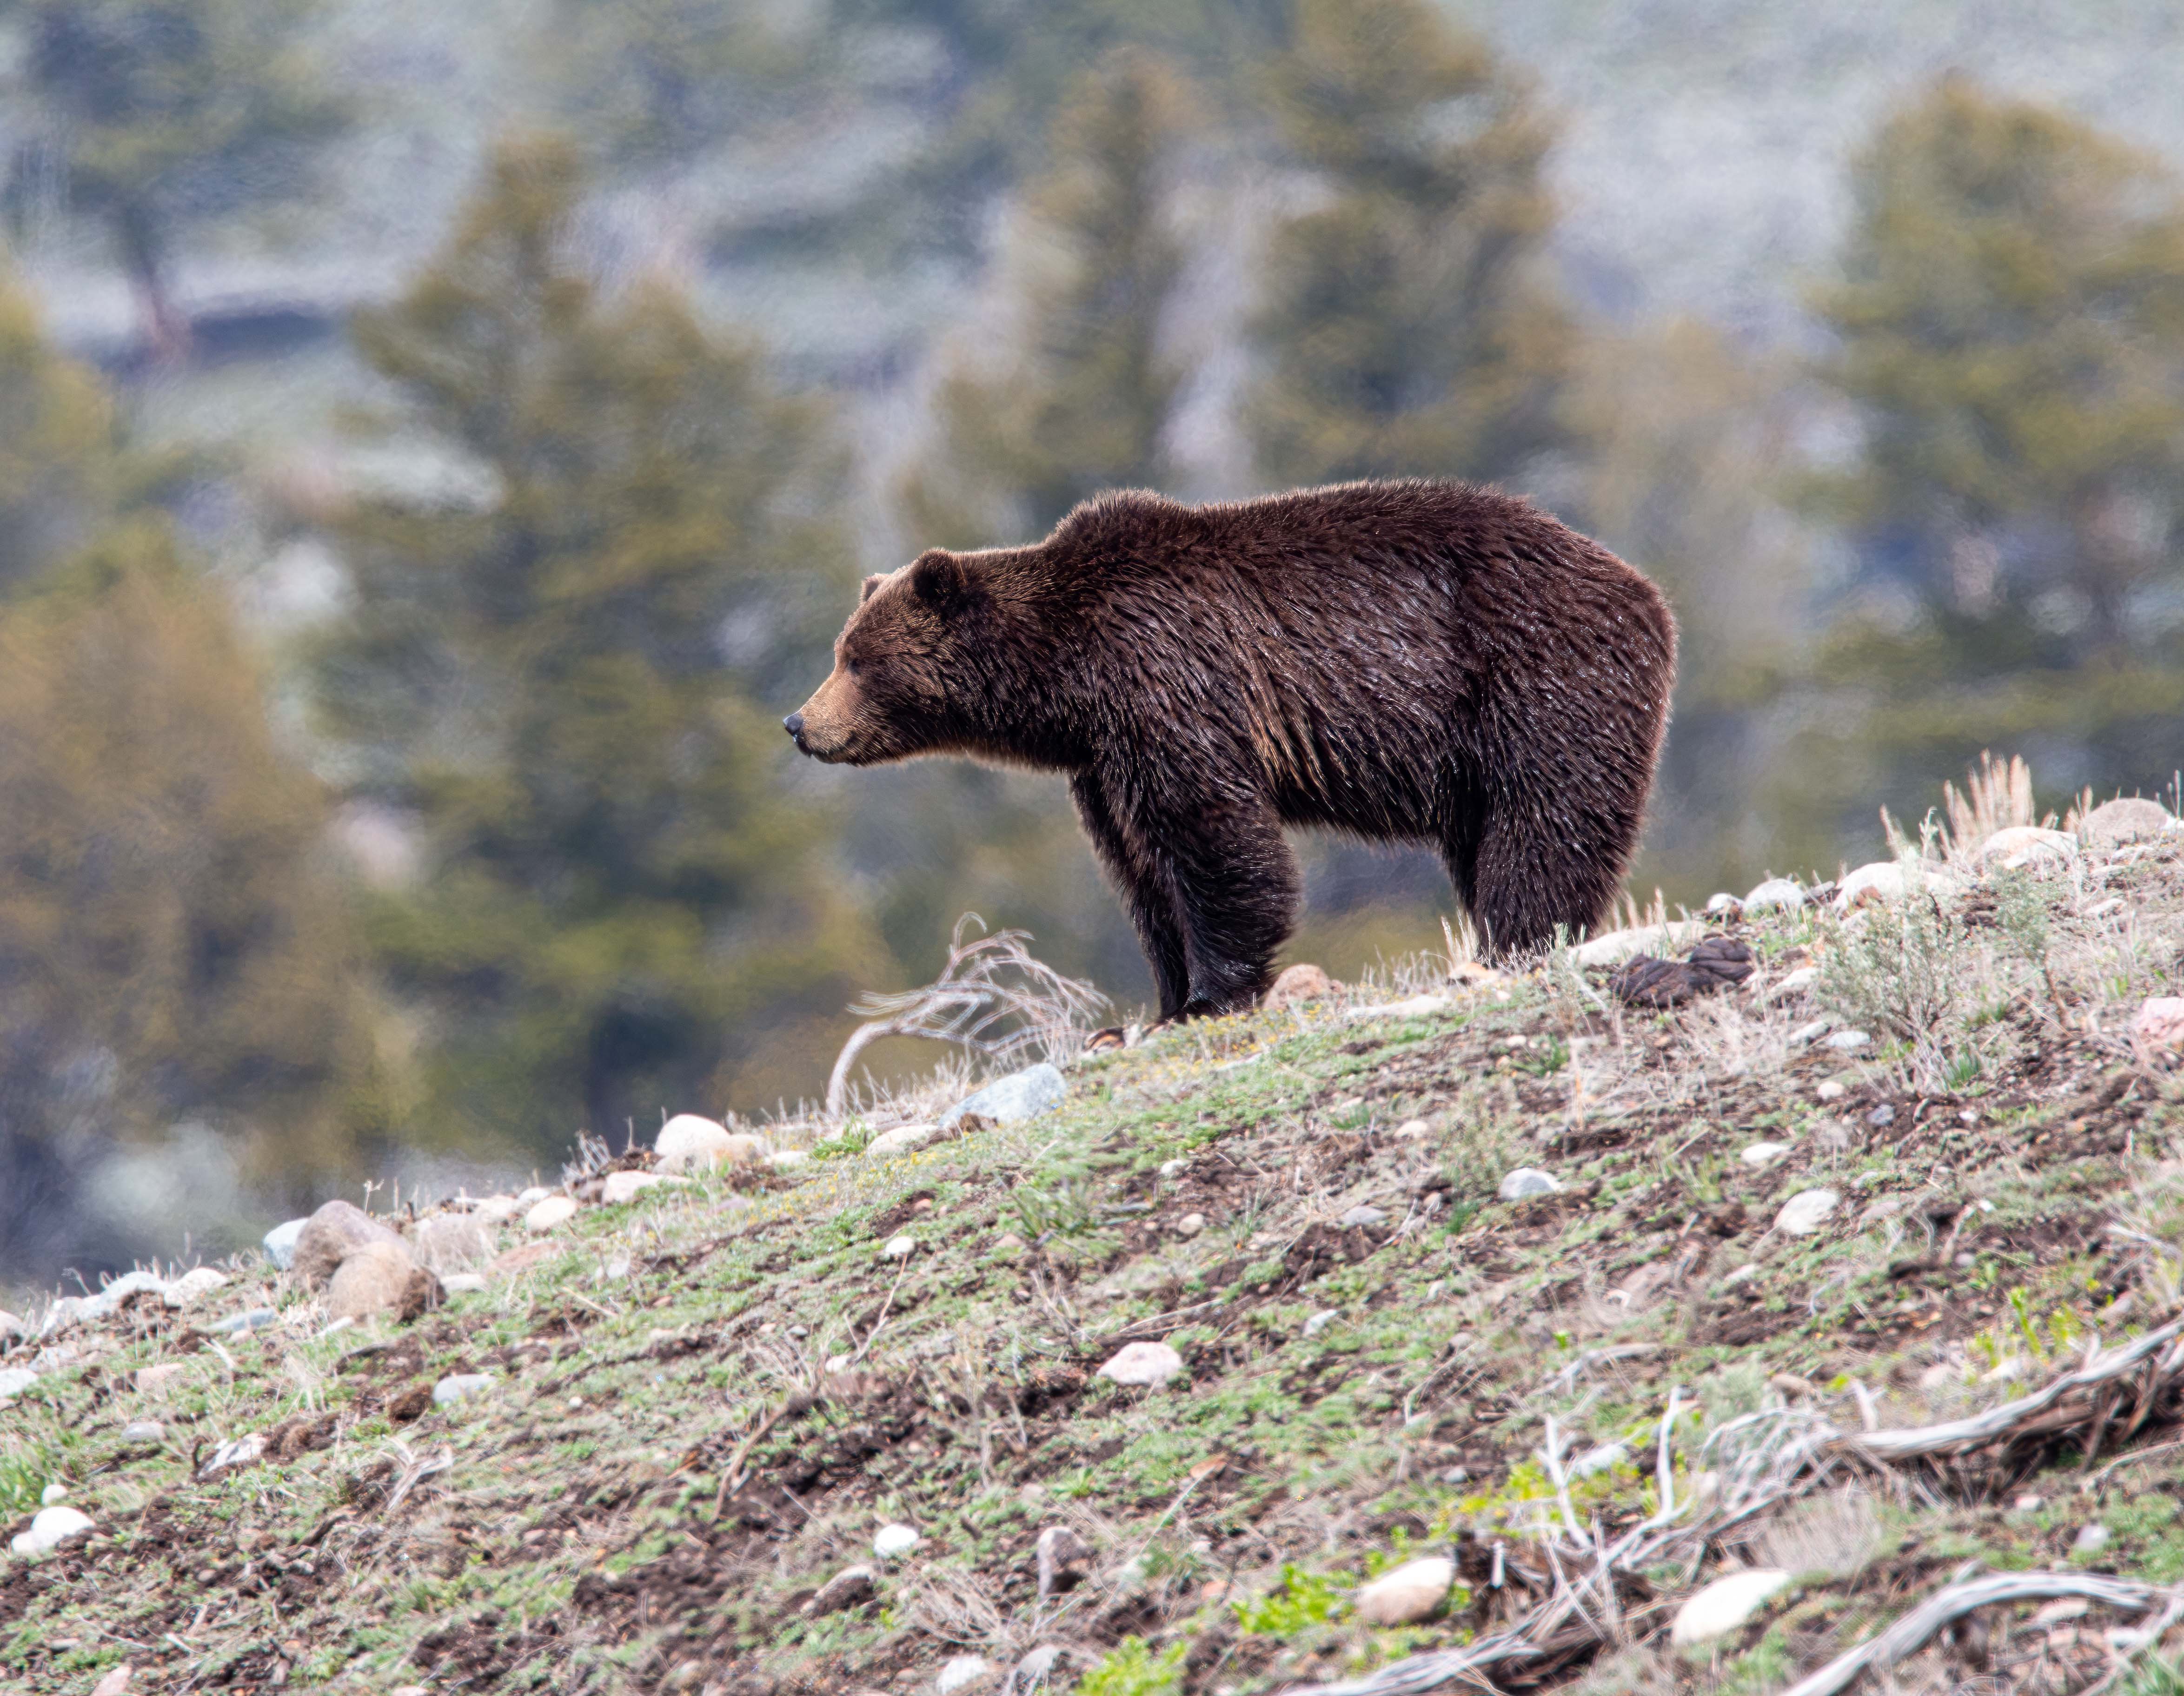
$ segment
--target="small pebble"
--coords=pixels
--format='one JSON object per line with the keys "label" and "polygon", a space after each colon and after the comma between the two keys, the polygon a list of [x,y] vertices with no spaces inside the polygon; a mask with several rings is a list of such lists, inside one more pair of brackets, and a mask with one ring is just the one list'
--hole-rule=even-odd
{"label": "small pebble", "polygon": [[1819,1086],[1816,1093],[1819,1099],[1832,1100],[1839,1098],[1847,1093],[1847,1086],[1838,1080],[1831,1079],[1824,1082]]}
{"label": "small pebble", "polygon": [[158,1421],[145,1420],[129,1422],[123,1429],[122,1437],[125,1441],[135,1443],[157,1443],[164,1440],[164,1426]]}
{"label": "small pebble", "polygon": [[1339,1222],[1345,1228],[1366,1228],[1385,1223],[1389,1216],[1383,1209],[1368,1204],[1361,1204],[1351,1208],[1340,1216]]}
{"label": "small pebble", "polygon": [[1558,1193],[1563,1187],[1551,1174],[1536,1169],[1519,1168],[1509,1172],[1501,1180],[1497,1192],[1501,1200],[1513,1201]]}
{"label": "small pebble", "polygon": [[1405,1141],[1421,1141],[1430,1137],[1431,1129],[1427,1120],[1418,1118],[1412,1118],[1398,1126],[1392,1134],[1396,1139]]}
{"label": "small pebble", "polygon": [[1871,1039],[1868,1033],[1854,1030],[1844,1030],[1827,1036],[1822,1039],[1821,1046],[1831,1050],[1844,1052],[1852,1051],[1870,1046]]}
{"label": "small pebble", "polygon": [[1185,1215],[1178,1221],[1174,1227],[1178,1235],[1187,1238],[1195,1237],[1203,1232],[1207,1223],[1206,1215],[1199,1211]]}
{"label": "small pebble", "polygon": [[52,1506],[65,1500],[70,1493],[65,1486],[57,1482],[47,1485],[42,1493],[41,1499],[42,1506]]}
{"label": "small pebble", "polygon": [[1308,1317],[1303,1326],[1302,1333],[1306,1337],[1315,1337],[1340,1316],[1340,1309],[1329,1309],[1316,1312]]}
{"label": "small pebble", "polygon": [[488,1393],[493,1388],[494,1380],[489,1376],[480,1374],[461,1374],[445,1376],[435,1385],[432,1395],[434,1404],[441,1406],[454,1404],[472,1397]]}
{"label": "small pebble", "polygon": [[920,1534],[912,1527],[900,1523],[890,1523],[881,1527],[873,1538],[872,1545],[875,1554],[885,1560],[905,1554],[921,1543]]}
{"label": "small pebble", "polygon": [[1747,1146],[1740,1151],[1739,1159],[1741,1163],[1755,1168],[1763,1168],[1775,1162],[1791,1151],[1791,1145],[1780,1143],[1759,1142]]}
{"label": "small pebble", "polygon": [[1179,1354],[1170,1345],[1158,1342],[1134,1342],[1126,1345],[1099,1368],[1095,1376],[1106,1377],[1117,1384],[1129,1387],[1158,1387],[1184,1371],[1184,1364]]}
{"label": "small pebble", "polygon": [[578,1209],[577,1201],[566,1195],[548,1195],[532,1204],[524,1216],[525,1229],[534,1233],[543,1233],[556,1229],[573,1217]]}
{"label": "small pebble", "polygon": [[271,1327],[278,1323],[279,1315],[271,1308],[260,1308],[248,1310],[214,1322],[208,1329],[225,1334],[241,1334]]}
{"label": "small pebble", "polygon": [[1774,1228],[1788,1236],[1813,1235],[1836,1209],[1841,1198],[1836,1192],[1824,1188],[1817,1188],[1799,1193],[1785,1204],[1774,1221]]}
{"label": "small pebble", "polygon": [[916,1238],[904,1233],[893,1237],[882,1248],[881,1254],[883,1258],[889,1259],[903,1259],[911,1255],[918,1246]]}
{"label": "small pebble", "polygon": [[28,1555],[46,1553],[70,1538],[94,1529],[94,1522],[80,1510],[66,1506],[45,1507],[34,1516],[28,1529],[12,1538],[10,1547],[18,1554]]}
{"label": "small pebble", "polygon": [[1894,1105],[1885,1103],[1875,1107],[1868,1115],[1868,1122],[1876,1127],[1887,1126],[1893,1123],[1897,1115]]}
{"label": "small pebble", "polygon": [[1000,1669],[983,1657],[974,1654],[963,1654],[952,1657],[944,1664],[935,1680],[934,1688],[939,1696],[950,1696],[987,1682],[997,1676]]}
{"label": "small pebble", "polygon": [[2112,1540],[2112,1532],[2104,1524],[2095,1522],[2083,1526],[2073,1539],[2073,1551],[2081,1554],[2092,1554],[2105,1549]]}
{"label": "small pebble", "polygon": [[1355,1605],[1358,1618],[1369,1624],[1387,1626],[1413,1625],[1430,1618],[1447,1599],[1457,1574],[1453,1562],[1443,1557],[1430,1557],[1408,1562],[1381,1575],[1358,1590]]}

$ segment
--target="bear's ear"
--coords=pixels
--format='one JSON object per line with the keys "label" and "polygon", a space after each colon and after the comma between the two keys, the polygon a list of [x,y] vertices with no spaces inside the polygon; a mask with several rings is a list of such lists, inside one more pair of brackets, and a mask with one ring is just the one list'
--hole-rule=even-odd
{"label": "bear's ear", "polygon": [[862,582],[860,604],[868,601],[873,595],[888,580],[887,575],[875,574],[866,577]]}
{"label": "bear's ear", "polygon": [[958,556],[943,549],[930,549],[920,556],[911,567],[911,587],[922,600],[936,608],[944,608],[961,599],[971,586],[967,564]]}

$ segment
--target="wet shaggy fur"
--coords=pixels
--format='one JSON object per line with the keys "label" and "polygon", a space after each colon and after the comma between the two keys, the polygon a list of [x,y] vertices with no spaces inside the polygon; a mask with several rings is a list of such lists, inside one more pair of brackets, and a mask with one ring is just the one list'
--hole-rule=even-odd
{"label": "wet shaggy fur", "polygon": [[1139,491],[1106,495],[1078,508],[1042,543],[969,553],[932,550],[892,575],[872,577],[837,643],[835,670],[787,727],[807,754],[857,765],[944,753],[1067,774],[1084,829],[1128,904],[1156,977],[1163,1019],[1241,1009],[1263,993],[1297,908],[1299,881],[1283,827],[1323,826],[1369,839],[1433,843],[1493,954],[1520,953],[1591,927],[1606,914],[1634,848],[1666,722],[1676,642],[1672,616],[1647,579],[1523,500],[1457,483],[1365,482],[1195,509]]}

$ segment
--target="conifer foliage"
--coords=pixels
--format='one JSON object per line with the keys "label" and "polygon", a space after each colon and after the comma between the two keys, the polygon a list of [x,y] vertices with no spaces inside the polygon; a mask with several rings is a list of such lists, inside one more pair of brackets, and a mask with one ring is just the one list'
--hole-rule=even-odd
{"label": "conifer foliage", "polygon": [[431,1116],[559,1153],[580,1125],[606,1133],[665,1109],[763,1105],[813,1072],[827,1022],[886,969],[865,929],[830,887],[823,821],[784,790],[787,744],[762,695],[807,682],[851,589],[842,547],[814,509],[813,467],[827,464],[822,417],[771,388],[755,353],[707,330],[667,283],[648,280],[612,296],[585,275],[571,246],[582,186],[571,148],[543,140],[504,147],[447,252],[398,303],[363,320],[358,344],[467,471],[458,488],[384,492],[359,503],[341,531],[359,592],[355,615],[322,656],[322,698],[361,763],[359,792],[415,815],[431,867],[421,886],[379,900],[371,935],[396,987],[423,1004],[437,1037],[426,1075]]}

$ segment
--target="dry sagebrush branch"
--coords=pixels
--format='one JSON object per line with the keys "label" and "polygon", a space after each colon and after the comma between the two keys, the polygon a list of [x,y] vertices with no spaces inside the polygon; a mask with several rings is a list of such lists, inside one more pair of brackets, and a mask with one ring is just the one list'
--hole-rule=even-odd
{"label": "dry sagebrush branch", "polygon": [[1004,1063],[1033,1052],[1056,1064],[1074,1054],[1107,998],[1089,982],[1061,976],[1029,953],[1030,934],[1011,928],[966,942],[967,930],[984,926],[978,915],[967,914],[956,923],[944,969],[933,982],[917,990],[865,996],[849,1009],[863,1022],[844,1044],[830,1077],[825,1104],[828,1118],[840,1118],[848,1101],[851,1065],[866,1045],[886,1037],[911,1037],[950,1043],[990,1062]]}

